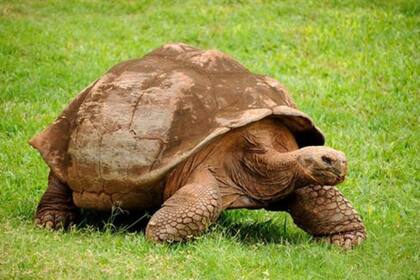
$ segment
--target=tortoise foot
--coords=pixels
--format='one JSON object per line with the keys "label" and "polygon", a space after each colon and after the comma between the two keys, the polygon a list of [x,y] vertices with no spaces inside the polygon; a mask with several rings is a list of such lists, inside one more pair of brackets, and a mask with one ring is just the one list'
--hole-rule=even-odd
{"label": "tortoise foot", "polygon": [[366,238],[366,234],[365,231],[351,231],[347,232],[339,233],[327,236],[317,237],[318,240],[328,242],[328,243],[336,245],[345,249],[351,249],[356,246],[361,244],[363,240],[367,239]]}
{"label": "tortoise foot", "polygon": [[78,215],[77,211],[67,210],[45,210],[37,213],[35,220],[35,224],[40,227],[50,230],[58,230],[68,228],[75,224],[78,219]]}

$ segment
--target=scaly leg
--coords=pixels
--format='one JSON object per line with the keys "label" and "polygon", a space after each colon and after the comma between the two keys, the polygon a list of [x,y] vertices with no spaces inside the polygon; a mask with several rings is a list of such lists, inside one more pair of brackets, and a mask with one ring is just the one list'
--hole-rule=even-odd
{"label": "scaly leg", "polygon": [[297,189],[292,196],[287,201],[286,208],[293,218],[294,222],[300,227],[317,238],[340,246],[344,248],[348,249],[360,244],[366,237],[366,233],[365,228],[359,215],[353,207],[335,187],[327,186],[310,186]]}
{"label": "scaly leg", "polygon": [[196,180],[183,186],[164,202],[163,206],[153,215],[146,229],[146,237],[151,240],[157,242],[162,242],[181,241],[190,239],[200,234],[206,230],[210,224],[214,223],[218,217],[221,211],[221,198],[216,181],[208,171],[203,171],[200,175],[196,176]]}
{"label": "scaly leg", "polygon": [[48,180],[48,187],[41,199],[36,212],[35,223],[40,226],[49,229],[58,229],[67,227],[75,223],[78,217],[78,211],[72,200],[72,192],[68,186],[60,181],[51,171]]}

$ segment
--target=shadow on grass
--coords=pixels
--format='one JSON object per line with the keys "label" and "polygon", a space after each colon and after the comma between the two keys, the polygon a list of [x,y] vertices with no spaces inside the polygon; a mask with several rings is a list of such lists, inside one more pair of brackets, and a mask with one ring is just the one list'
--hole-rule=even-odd
{"label": "shadow on grass", "polygon": [[301,233],[291,232],[287,231],[288,223],[285,218],[283,225],[275,224],[273,220],[269,220],[262,222],[239,222],[235,220],[235,218],[228,215],[222,215],[218,222],[219,225],[225,233],[226,236],[230,236],[243,243],[251,245],[256,243],[273,244],[298,244],[306,242]]}
{"label": "shadow on grass", "polygon": [[[268,244],[300,244],[308,241],[302,234],[294,232],[287,232],[288,222],[285,218],[283,225],[276,224],[271,220],[260,222],[238,222],[236,217],[223,213],[217,222],[213,230],[221,233],[225,238],[233,239],[245,244],[250,245],[259,243]],[[84,210],[82,214],[82,219],[78,226],[79,229],[90,228],[101,231],[122,232],[136,232],[144,234],[148,222],[154,211],[148,212],[130,212],[117,209],[112,212],[101,212],[90,210]]]}
{"label": "shadow on grass", "polygon": [[77,226],[78,229],[91,228],[100,231],[123,232],[144,232],[148,222],[150,218],[154,211],[150,212],[140,211],[139,212],[127,211],[117,208],[110,212],[103,212],[92,210],[82,210],[81,216],[81,220]]}

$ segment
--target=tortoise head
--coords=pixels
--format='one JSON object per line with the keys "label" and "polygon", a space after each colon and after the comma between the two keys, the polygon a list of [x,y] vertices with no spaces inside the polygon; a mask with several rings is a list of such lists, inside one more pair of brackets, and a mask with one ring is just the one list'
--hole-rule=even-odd
{"label": "tortoise head", "polygon": [[298,150],[297,161],[303,173],[307,175],[308,179],[307,180],[320,185],[335,185],[343,182],[347,173],[347,159],[343,152],[324,146],[308,146]]}

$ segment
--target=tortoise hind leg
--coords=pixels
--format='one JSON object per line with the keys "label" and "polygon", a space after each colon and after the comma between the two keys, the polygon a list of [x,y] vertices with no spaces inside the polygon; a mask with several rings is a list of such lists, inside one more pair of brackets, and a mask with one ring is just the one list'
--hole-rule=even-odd
{"label": "tortoise hind leg", "polygon": [[35,223],[40,226],[49,229],[58,229],[67,227],[75,223],[78,218],[78,210],[73,202],[72,196],[72,192],[66,184],[62,182],[50,171],[48,179],[48,187],[46,191],[43,195],[37,208],[35,219]]}
{"label": "tortoise hind leg", "polygon": [[155,242],[161,242],[182,241],[187,240],[199,235],[206,230],[209,225],[215,222],[221,211],[221,198],[218,186],[211,174],[204,172],[197,176],[199,180],[185,185],[175,192],[152,217],[149,222],[146,229],[146,237]]}
{"label": "tortoise hind leg", "polygon": [[310,186],[297,189],[287,203],[287,210],[291,215],[295,223],[304,230],[316,237],[317,239],[324,240],[342,247],[348,249],[360,244],[366,237],[366,233],[365,228],[359,215],[353,207],[335,187],[327,186]]}

